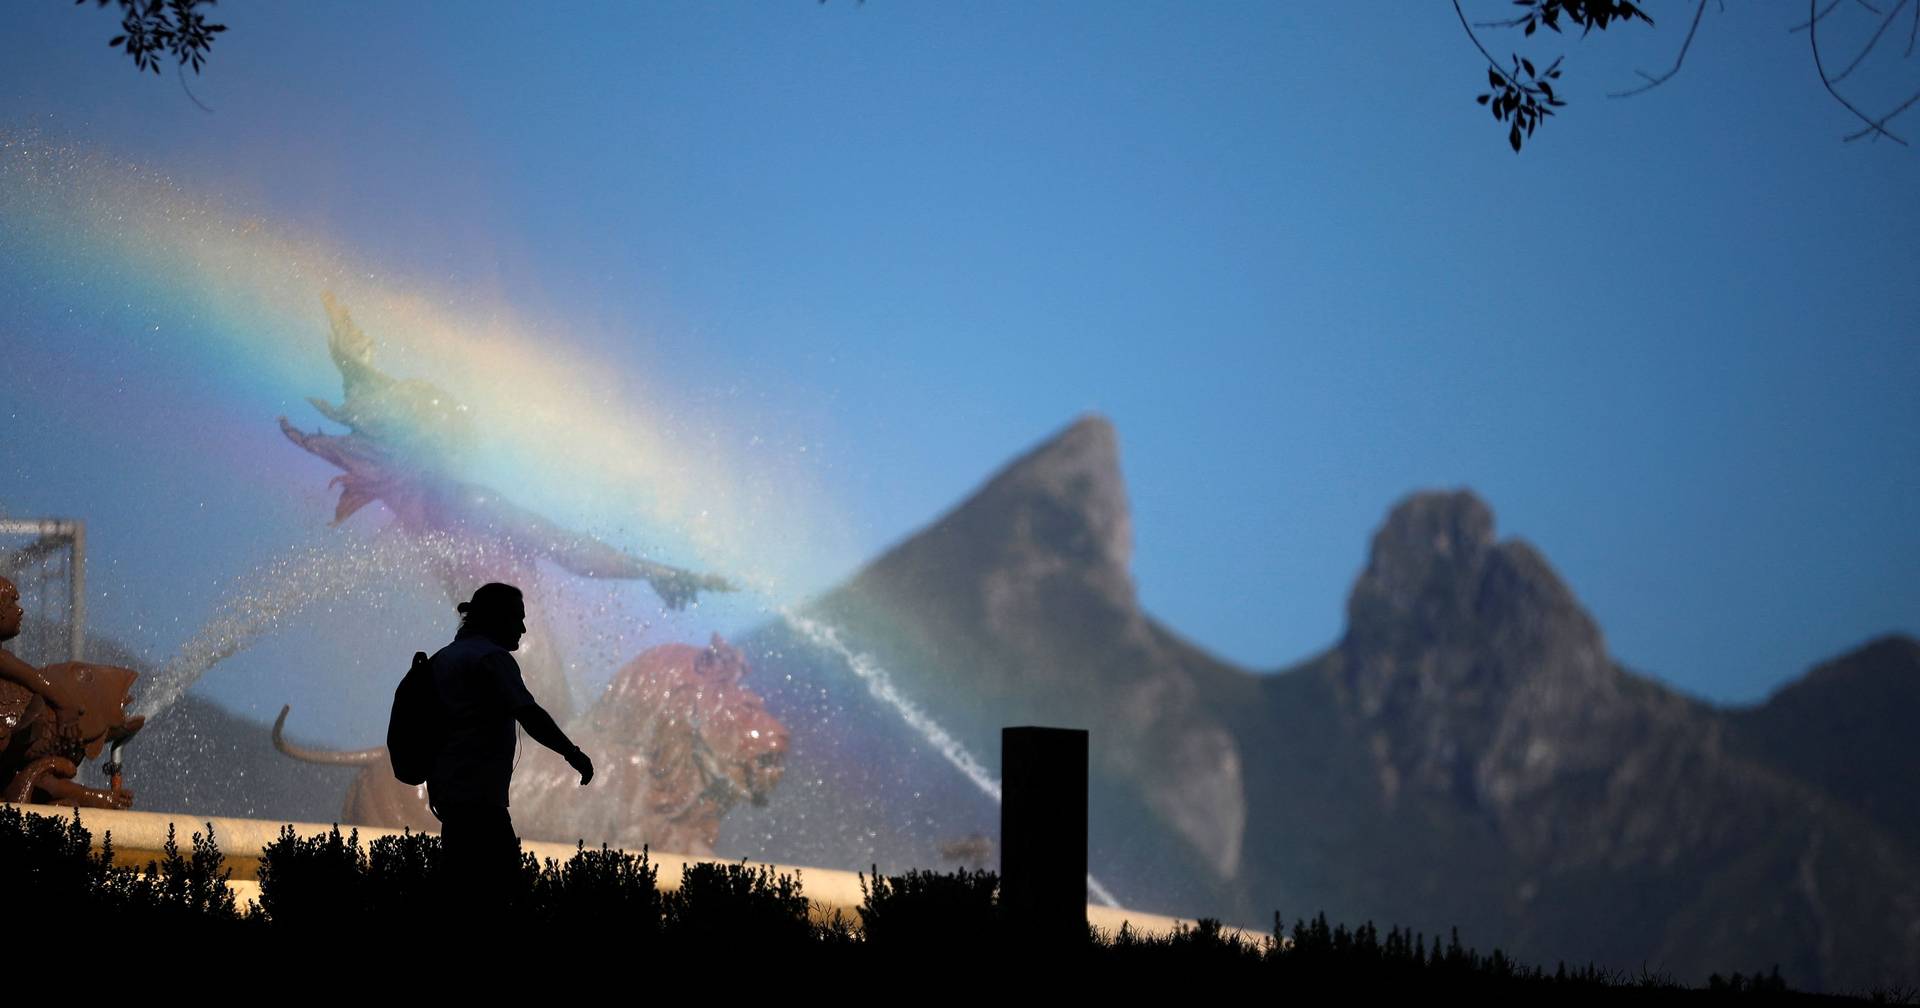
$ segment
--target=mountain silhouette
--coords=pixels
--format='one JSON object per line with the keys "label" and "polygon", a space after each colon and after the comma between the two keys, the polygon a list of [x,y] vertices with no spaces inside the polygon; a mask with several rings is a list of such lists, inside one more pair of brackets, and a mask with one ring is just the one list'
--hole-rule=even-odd
{"label": "mountain silhouette", "polygon": [[[1785,741],[1807,738],[1809,707],[1756,719],[1754,712],[1716,709],[1627,670],[1609,658],[1600,631],[1538,552],[1522,541],[1495,539],[1491,511],[1471,492],[1411,496],[1389,514],[1349,600],[1347,632],[1330,652],[1264,681],[1269,721],[1248,717],[1237,726],[1244,744],[1263,734],[1288,751],[1271,719],[1328,723],[1325,745],[1367,772],[1314,809],[1332,829],[1255,820],[1285,840],[1247,845],[1257,859],[1247,880],[1261,903],[1304,894],[1310,902],[1344,901],[1350,915],[1409,921],[1436,914],[1536,961],[1592,959],[1617,969],[1654,965],[1696,982],[1711,972],[1777,964],[1796,984],[1828,989],[1902,982],[1920,971],[1920,877],[1912,847],[1841,796],[1884,794],[1886,768],[1821,741],[1826,781],[1802,773]],[[1283,770],[1249,779],[1249,794],[1281,798],[1300,783]],[[1883,734],[1904,720],[1896,707],[1877,715]],[[1302,860],[1328,869],[1317,879],[1298,870]]]}
{"label": "mountain silhouette", "polygon": [[1824,664],[1775,692],[1763,705],[1729,713],[1729,748],[1785,774],[1799,777],[1883,826],[1911,850],[1920,852],[1920,740],[1910,728],[1915,712],[1920,712],[1920,641],[1893,634]]}
{"label": "mountain silhouette", "polygon": [[803,781],[762,810],[744,810],[722,833],[746,855],[805,855],[813,864],[937,864],[941,837],[993,833],[995,810],[871,686],[874,671],[996,773],[998,727],[1035,722],[1093,729],[1090,864],[1129,906],[1261,921],[1275,910],[1461,931],[1531,960],[1667,970],[1683,980],[1777,964],[1793,983],[1817,989],[1862,988],[1920,978],[1920,855],[1910,801],[1920,755],[1899,727],[1920,712],[1920,645],[1895,637],[1823,667],[1756,709],[1720,709],[1626,669],[1610,656],[1601,630],[1535,547],[1496,536],[1493,510],[1467,489],[1414,494],[1390,509],[1349,596],[1345,633],[1329,651],[1277,673],[1241,670],[1192,646],[1140,610],[1129,571],[1131,533],[1114,429],[1089,416],[1013,462],[957,507],[801,611],[806,626],[831,628],[835,647],[824,647],[787,621],[753,634],[758,682],[795,729],[789,781]]}
{"label": "mountain silhouette", "polygon": [[[1130,572],[1131,530],[1113,427],[1102,418],[1088,416],[1005,468],[958,508],[885,553],[841,587],[804,608],[801,619],[830,629],[996,775],[1000,727],[1017,723],[1090,728],[1094,851],[1120,876],[1140,870],[1173,871],[1183,892],[1233,878],[1239,869],[1246,811],[1239,750],[1229,729],[1206,705],[1202,684],[1186,665],[1190,650],[1140,612]],[[937,864],[938,848],[968,836],[997,834],[997,808],[974,788],[946,786],[955,775],[927,741],[839,666],[845,663],[784,623],[751,636],[756,685],[794,732],[786,792],[762,811],[743,810],[727,828],[774,839],[756,851],[783,853],[792,821],[828,817],[865,860],[883,865]],[[833,852],[810,847],[793,853],[832,856]]]}

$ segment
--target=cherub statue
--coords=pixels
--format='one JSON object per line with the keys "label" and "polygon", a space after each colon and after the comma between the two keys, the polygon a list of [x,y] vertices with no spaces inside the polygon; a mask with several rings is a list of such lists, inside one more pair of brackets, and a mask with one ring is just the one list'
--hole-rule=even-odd
{"label": "cherub statue", "polygon": [[[131,807],[133,795],[115,779],[107,789],[89,788],[75,781],[81,763],[100,754],[109,745],[125,741],[141,728],[144,717],[126,717],[125,708],[136,673],[121,667],[70,662],[36,668],[0,647],[0,801],[124,809]],[[18,635],[24,615],[16,586],[0,576],[0,645]]]}

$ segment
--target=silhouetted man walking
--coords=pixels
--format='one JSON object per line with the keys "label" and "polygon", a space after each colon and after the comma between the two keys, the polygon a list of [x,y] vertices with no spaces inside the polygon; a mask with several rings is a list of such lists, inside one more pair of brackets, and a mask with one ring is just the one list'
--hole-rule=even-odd
{"label": "silhouetted man walking", "polygon": [[441,822],[448,881],[457,906],[486,915],[501,910],[519,863],[519,846],[508,811],[508,790],[516,756],[516,721],[536,741],[561,755],[581,776],[582,787],[593,778],[593,766],[527,690],[512,653],[525,635],[525,608],[520,590],[508,584],[486,583],[467,601],[456,606],[463,619],[454,641],[433,655],[430,665],[445,719],[446,741],[427,780],[429,804]]}

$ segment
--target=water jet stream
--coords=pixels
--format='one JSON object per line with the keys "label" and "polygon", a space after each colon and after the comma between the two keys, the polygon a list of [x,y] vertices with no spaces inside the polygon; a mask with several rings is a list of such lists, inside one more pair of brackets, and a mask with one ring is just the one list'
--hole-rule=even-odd
{"label": "water jet stream", "polygon": [[233,591],[208,620],[169,658],[142,691],[134,710],[152,720],[179,699],[201,677],[219,663],[242,652],[264,636],[284,626],[316,604],[332,603],[362,595],[378,595],[401,583],[416,583],[425,591],[434,587],[424,573],[432,562],[445,563],[457,557],[478,557],[483,551],[440,536],[386,536],[372,541],[342,542],[292,549],[242,580],[245,587]]}
{"label": "water jet stream", "polygon": [[[869,655],[854,650],[842,642],[834,628],[782,608],[778,613],[783,621],[813,644],[836,655],[866,684],[871,695],[887,704],[910,726],[920,733],[932,747],[998,805],[1003,799],[1002,785],[969,750],[925,712],[899,692],[885,669]],[[1119,902],[1100,881],[1089,872],[1087,879],[1088,893],[1107,907],[1119,907]]]}

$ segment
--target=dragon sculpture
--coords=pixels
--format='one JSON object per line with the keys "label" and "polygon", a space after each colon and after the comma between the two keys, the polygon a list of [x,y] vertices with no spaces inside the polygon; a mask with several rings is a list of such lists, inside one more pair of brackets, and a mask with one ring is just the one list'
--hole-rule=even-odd
{"label": "dragon sculpture", "polygon": [[[495,580],[528,587],[538,581],[539,561],[545,560],[570,573],[591,578],[645,580],[668,608],[681,609],[701,593],[734,590],[726,579],[645,560],[585,534],[570,531],[484,487],[451,476],[448,464],[471,448],[477,434],[473,412],[447,392],[421,379],[396,379],[374,366],[374,344],[330,293],[321,295],[331,325],[329,352],[343,382],[343,401],[308,400],[325,418],[348,429],[345,435],[301,431],[283,416],[278,424],[289,441],[341,471],[328,483],[341,489],[332,524],[339,525],[368,505],[378,501],[393,515],[393,529],[408,537],[451,545],[453,549],[434,551],[437,578],[455,602],[480,584]],[[520,664],[533,692],[562,721],[573,712],[571,694],[550,626],[531,622]]]}
{"label": "dragon sculpture", "polygon": [[[649,649],[620,670],[596,702],[566,728],[569,735],[595,758],[599,772],[591,789],[577,787],[578,775],[543,747],[523,748],[524,762],[514,774],[510,796],[517,832],[532,839],[602,841],[634,851],[642,846],[696,856],[711,855],[725,813],[742,801],[763,805],[782,775],[789,733],[742,682],[749,670],[743,654],[716,635],[707,648],[672,643]],[[439,829],[422,789],[395,780],[384,748],[343,752],[308,749],[287,742],[281,734],[288,712],[284,707],[273,729],[273,743],[284,753],[307,762],[360,767],[341,813],[343,822],[392,828]]]}
{"label": "dragon sculpture", "polygon": [[[723,814],[741,800],[763,803],[780,777],[788,733],[744,684],[745,658],[716,635],[708,648],[668,644],[648,650],[620,671],[607,691],[578,719],[552,629],[534,606],[518,660],[530,689],[602,767],[589,801],[571,801],[579,790],[537,750],[515,776],[512,794],[518,829],[527,837],[583,838],[697,854],[710,852]],[[541,561],[583,577],[645,580],[668,608],[682,609],[701,593],[734,590],[726,579],[645,560],[585,534],[572,532],[480,485],[462,481],[450,469],[477,439],[476,419],[465,405],[428,381],[394,378],[375,367],[373,343],[331,294],[322,294],[331,329],[328,347],[343,384],[343,401],[308,400],[326,419],[348,429],[344,435],[301,431],[282,416],[279,426],[290,441],[339,470],[328,485],[340,488],[332,524],[339,525],[375,501],[391,512],[393,532],[448,548],[426,550],[438,579],[454,601],[489,580],[527,586],[538,582]],[[365,825],[437,830],[423,790],[395,780],[384,748],[342,752],[307,749],[288,743],[281,734],[289,710],[284,708],[272,731],[276,747],[299,760],[361,767],[347,795],[342,820]]]}

